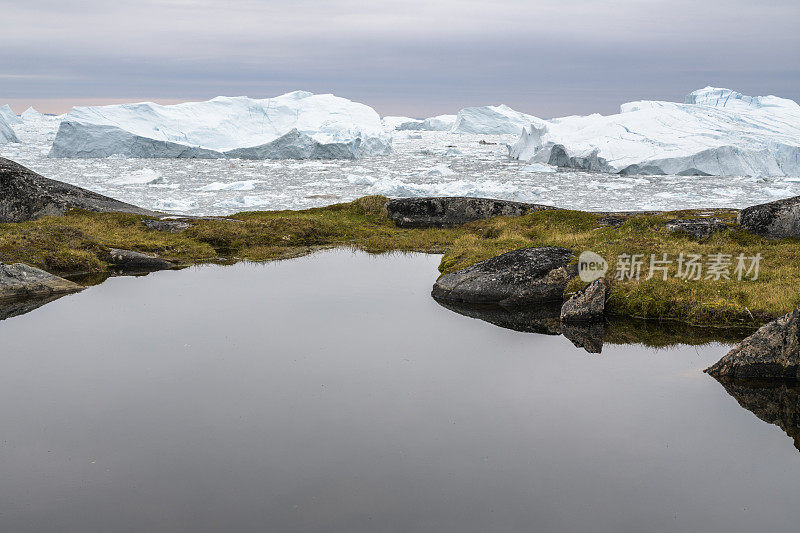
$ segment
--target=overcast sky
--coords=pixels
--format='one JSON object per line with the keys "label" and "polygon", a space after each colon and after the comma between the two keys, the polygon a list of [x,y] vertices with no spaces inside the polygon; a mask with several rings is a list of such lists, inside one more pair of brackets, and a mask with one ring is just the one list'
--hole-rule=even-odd
{"label": "overcast sky", "polygon": [[266,97],[297,89],[332,93],[369,104],[382,114],[425,116],[456,111],[463,106],[505,103],[517,109],[544,117],[593,112],[613,113],[621,102],[640,99],[680,100],[689,91],[708,85],[729,87],[751,95],[774,94],[800,101],[800,0],[494,0],[394,0],[277,1],[237,0],[92,0],[72,2],[63,0],[0,1],[0,105],[8,102],[19,112],[32,103],[45,112],[64,112],[74,104],[151,100],[165,102],[206,99],[219,95]]}

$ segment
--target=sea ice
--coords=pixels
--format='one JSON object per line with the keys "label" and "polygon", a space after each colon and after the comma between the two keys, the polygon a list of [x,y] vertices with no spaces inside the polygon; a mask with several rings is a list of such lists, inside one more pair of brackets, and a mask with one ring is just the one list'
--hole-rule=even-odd
{"label": "sea ice", "polygon": [[663,175],[800,176],[800,106],[794,101],[773,96],[746,96],[728,89],[707,87],[689,94],[683,103],[652,101],[641,101],[622,104],[619,114],[607,116],[597,115],[565,117],[548,121],[535,121],[525,129],[510,150],[511,157],[519,160],[584,170],[626,174]]}
{"label": "sea ice", "polygon": [[312,159],[356,159],[364,156],[383,155],[391,153],[391,138],[384,132],[378,114],[368,106],[328,94],[318,95],[297,90],[274,98],[260,100],[243,97],[218,97],[206,102],[193,102],[167,106],[145,103],[73,108],[62,120],[50,152],[51,157],[97,158],[114,155],[138,158],[152,157],[167,158]]}

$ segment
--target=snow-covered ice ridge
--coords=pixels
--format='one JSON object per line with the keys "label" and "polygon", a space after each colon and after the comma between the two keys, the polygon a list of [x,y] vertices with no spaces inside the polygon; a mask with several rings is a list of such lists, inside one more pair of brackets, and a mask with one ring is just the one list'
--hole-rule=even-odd
{"label": "snow-covered ice ridge", "polygon": [[607,116],[598,115],[574,116],[535,122],[525,128],[518,140],[510,149],[510,157],[532,163],[544,163],[560,167],[633,175],[800,176],[800,106],[794,101],[773,96],[746,96],[729,89],[706,87],[686,96],[684,103],[656,101],[639,101],[622,104],[619,114]]}
{"label": "snow-covered ice ridge", "polygon": [[113,156],[136,158],[227,158],[250,159],[355,159],[363,156],[384,155],[391,152],[391,137],[384,133],[379,115],[369,106],[332,95],[297,91],[267,99],[253,99],[245,97],[219,97],[203,102],[193,102],[164,106],[147,102],[143,103],[88,107],[75,107],[61,122],[49,155],[62,158],[93,158]]}

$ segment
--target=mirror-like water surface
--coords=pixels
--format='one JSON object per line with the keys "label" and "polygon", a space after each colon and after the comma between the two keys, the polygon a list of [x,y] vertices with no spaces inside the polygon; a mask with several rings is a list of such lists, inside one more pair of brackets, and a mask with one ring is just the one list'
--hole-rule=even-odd
{"label": "mirror-like water surface", "polygon": [[0,531],[27,532],[405,531],[502,532],[696,532],[795,531],[800,517],[800,454],[787,434],[797,393],[784,387],[766,391],[727,389],[700,371],[727,351],[721,343],[654,350],[640,346],[606,344],[601,354],[588,354],[563,337],[507,329],[447,310],[428,297],[440,258],[422,255],[371,256],[336,250],[282,263],[196,268],[135,278],[118,278],[0,323],[3,369],[0,373]]}

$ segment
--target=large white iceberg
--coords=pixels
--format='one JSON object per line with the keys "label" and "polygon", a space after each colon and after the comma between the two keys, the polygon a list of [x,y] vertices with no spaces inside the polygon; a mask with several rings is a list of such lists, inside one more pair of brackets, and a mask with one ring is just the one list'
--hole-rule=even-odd
{"label": "large white iceberg", "polygon": [[383,155],[391,152],[391,139],[383,130],[379,116],[371,107],[329,94],[316,95],[308,92],[298,91],[267,99],[253,99],[245,97],[218,97],[208,101],[164,106],[153,103],[143,103],[90,107],[76,107],[63,118],[50,152],[51,157],[95,158],[115,155],[136,158],[219,158],[226,157],[248,159],[352,159],[364,156]]}
{"label": "large white iceberg", "polygon": [[14,131],[8,123],[7,123],[2,115],[0,115],[0,145],[10,143],[18,143],[19,141]]}
{"label": "large white iceberg", "polygon": [[437,115],[439,116],[430,117],[423,120],[413,120],[400,124],[395,128],[399,131],[450,131],[452,128],[456,120],[456,115]]}
{"label": "large white iceberg", "polygon": [[772,176],[800,176],[800,106],[794,101],[773,96],[749,97],[728,89],[708,87],[690,93],[683,103],[655,101],[641,101],[622,104],[619,114],[607,116],[598,115],[576,116],[534,122],[525,129],[510,153],[513,158],[527,161],[588,170],[627,174],[729,175]]}
{"label": "large white iceberg", "polygon": [[465,108],[459,111],[451,129],[453,133],[488,134],[519,134],[524,128],[534,124],[540,125],[544,122],[537,117],[516,111],[505,105],[489,106]]}
{"label": "large white iceberg", "polygon": [[8,104],[4,104],[0,109],[0,118],[4,119],[7,124],[11,125],[16,124],[20,124],[23,122],[21,118],[16,115]]}

